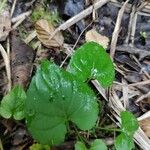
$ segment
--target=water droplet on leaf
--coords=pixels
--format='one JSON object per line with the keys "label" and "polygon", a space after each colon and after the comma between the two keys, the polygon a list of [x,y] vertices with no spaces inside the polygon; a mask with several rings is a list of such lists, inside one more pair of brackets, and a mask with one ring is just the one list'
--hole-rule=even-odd
{"label": "water droplet on leaf", "polygon": [[65,100],[65,95],[62,95],[62,99]]}
{"label": "water droplet on leaf", "polygon": [[35,115],[35,110],[31,109],[27,112],[29,116],[31,116]]}

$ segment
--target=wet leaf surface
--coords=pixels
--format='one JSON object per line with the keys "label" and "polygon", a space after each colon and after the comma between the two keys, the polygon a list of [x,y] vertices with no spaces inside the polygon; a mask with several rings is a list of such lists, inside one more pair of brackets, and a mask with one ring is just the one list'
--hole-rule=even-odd
{"label": "wet leaf surface", "polygon": [[[117,44],[115,59],[116,75],[116,81],[113,85],[118,98],[116,105],[121,102],[124,107],[126,102],[129,104],[126,109],[133,113],[135,116],[139,117],[150,110],[150,106],[149,97],[142,98],[138,103],[134,102],[141,97],[149,93],[150,85],[148,84],[141,85],[140,82],[148,80],[150,78],[145,73],[150,74],[150,60],[149,62],[150,54],[150,28],[149,5],[134,14],[138,14],[135,29],[135,35],[131,35],[127,44],[125,40],[131,28],[128,30],[129,21],[135,6],[136,10],[145,0],[130,0],[128,6],[127,6],[121,22],[121,26],[119,30],[119,35]],[[53,0],[49,1],[31,0],[21,0],[17,1],[13,15],[15,17],[29,10],[32,10],[32,15],[27,17],[15,30],[19,33],[21,38],[25,39],[34,29],[35,31],[33,20],[31,21],[32,16],[37,15],[33,13],[36,7],[33,6],[43,7],[44,13],[46,10],[48,19],[53,13],[57,13],[57,9],[59,6],[59,14],[62,20],[58,20],[58,18],[51,18],[59,24],[54,24],[57,26],[89,6],[93,4],[94,1],[90,0],[82,1],[84,0]],[[11,119],[4,119],[0,118],[0,139],[5,150],[24,150],[29,149],[30,145],[34,144],[35,142],[27,132],[24,121],[14,121]],[[109,2],[105,5],[96,11],[96,20],[92,23],[88,29],[94,28],[99,33],[108,37],[111,39],[114,28],[115,27],[119,9],[126,0],[119,0]],[[28,46],[22,46],[19,41],[15,40],[15,44],[19,43],[19,49],[16,45],[14,48],[22,52],[15,52],[15,57],[13,61],[17,60],[15,64],[11,63],[13,85],[18,84],[18,83],[26,87],[30,81],[32,69],[32,64],[29,58],[33,58],[35,55],[29,52]],[[56,64],[61,65],[66,56],[63,50],[67,47],[53,47],[47,48],[43,46],[39,46],[36,55],[36,60],[34,63],[36,67],[41,60],[47,58],[55,62]],[[66,44],[71,48],[77,40],[80,32],[90,23],[92,19],[91,14],[84,19],[63,32]],[[0,16],[0,36],[1,44],[7,52],[7,45],[6,38],[11,28],[6,15],[2,20]],[[0,99],[2,99],[7,90],[7,75],[5,69],[5,64],[1,55],[0,56]],[[76,134],[71,132],[71,136],[68,133],[64,143],[56,147],[53,147],[52,150],[69,150],[73,149],[76,142]],[[111,133],[101,132],[92,130],[92,132],[79,132],[80,135],[85,137],[88,142],[96,138],[107,138],[108,136],[114,139],[114,135]],[[106,105],[103,110],[104,115],[100,118],[100,124],[106,125],[108,121],[112,125],[107,116],[110,112],[110,107],[103,100],[96,90],[94,86],[90,84],[91,88],[96,92],[102,101]],[[135,83],[140,85],[126,87],[128,88],[127,95],[127,100],[125,103],[123,99],[122,83],[123,79],[128,84]],[[123,136],[119,136],[125,139],[119,139],[120,149],[132,147],[132,141],[124,141],[130,139]],[[149,121],[145,119],[140,122],[141,127],[147,136],[149,136]],[[77,47],[85,42],[85,34],[83,34],[77,43],[76,47]],[[3,7],[11,11],[14,0],[8,0],[9,6]],[[39,39],[36,38],[31,41],[30,45],[34,45],[35,42],[40,43]],[[42,18],[46,18],[45,14],[38,11]],[[136,138],[140,146],[143,144],[139,138]],[[132,56],[136,56],[137,62],[133,59]],[[67,66],[68,62],[67,60],[64,66]],[[0,13],[2,6],[0,2]],[[16,64],[18,69],[14,69]],[[108,52],[111,47],[108,46]],[[118,55],[121,56],[118,61]],[[127,57],[122,57],[121,55],[125,55]],[[12,43],[10,43],[11,48],[12,50]],[[6,0],[2,0],[3,4]],[[48,6],[51,2],[52,6]],[[23,61],[23,65],[19,65]],[[109,149],[113,148],[109,145]],[[72,123],[71,125],[71,130],[72,132]],[[87,32],[87,28],[85,32]]]}
{"label": "wet leaf surface", "polygon": [[[96,97],[95,97],[93,92],[88,86],[88,85],[83,83],[79,81],[71,74],[65,71],[60,69],[55,65],[47,61],[44,61],[33,78],[29,88],[27,92],[27,98],[25,106],[26,112],[27,125],[30,132],[34,138],[38,141],[43,144],[54,145],[60,144],[64,139],[67,131],[66,126],[68,123],[68,121],[71,121],[77,125],[80,129],[85,130],[91,129],[95,124],[97,119],[98,111],[98,105],[96,101]],[[47,124],[43,124],[44,121]]]}
{"label": "wet leaf surface", "polygon": [[114,79],[115,73],[113,64],[109,56],[103,47],[98,44],[94,42],[90,42],[86,43],[78,49],[76,51],[73,55],[71,59],[68,67],[68,71],[77,76],[81,81],[85,82],[92,79],[96,79],[100,82],[102,86],[106,87],[111,85]]}

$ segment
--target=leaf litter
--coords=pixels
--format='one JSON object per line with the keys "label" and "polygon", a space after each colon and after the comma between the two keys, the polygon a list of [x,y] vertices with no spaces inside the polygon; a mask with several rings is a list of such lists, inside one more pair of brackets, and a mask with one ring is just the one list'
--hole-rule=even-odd
{"label": "leaf litter", "polygon": [[[149,27],[148,25],[150,20],[149,15],[150,14],[148,1],[142,2],[138,1],[132,4],[128,3],[124,11],[121,27],[119,29],[119,34],[118,41],[114,58],[114,62],[116,67],[116,80],[113,85],[110,96],[105,95],[105,99],[109,99],[110,103],[105,105],[105,107],[110,109],[104,117],[108,115],[117,125],[120,120],[119,114],[121,110],[127,109],[134,113],[139,120],[140,125],[143,130],[139,129],[135,136],[135,140],[138,145],[143,149],[149,149],[149,116],[149,103],[145,99],[149,98],[149,94],[148,94],[150,86],[149,69],[150,64],[149,61],[149,50],[148,52],[149,44]],[[75,31],[74,28],[67,28],[70,35],[66,36],[63,31],[64,38],[61,34],[57,34],[53,37],[56,37],[51,39],[46,38],[46,43],[39,39],[44,46],[48,45],[47,48],[39,44],[35,51],[31,50],[31,52],[28,56],[32,58],[21,66],[20,64],[20,69],[28,64],[26,70],[28,71],[23,71],[23,76],[24,74],[26,82],[22,81],[18,82],[21,83],[26,88],[30,81],[32,74],[32,68],[34,73],[33,64],[34,56],[36,59],[37,55],[32,54],[41,49],[45,49],[44,50],[49,53],[43,56],[46,58],[51,58],[51,55],[55,55],[55,57],[60,57],[60,55],[65,55],[64,41],[68,41]],[[111,40],[112,35],[114,28],[116,25],[116,20],[120,7],[122,7],[123,0],[113,0],[109,2],[104,6],[100,8],[98,12],[98,16],[96,22],[92,24],[94,29],[96,28],[97,33],[103,35],[107,37]],[[1,99],[5,94],[7,90],[6,86],[7,82],[6,74],[4,64],[0,68],[0,95]],[[4,33],[4,29],[0,24],[0,33],[2,30],[2,36],[3,46],[8,50],[6,44],[9,45],[6,41],[6,37],[10,37],[9,32],[11,29],[10,23],[10,19],[5,23],[7,19],[3,22],[7,32]],[[17,1],[17,7],[15,7],[15,18],[18,15],[23,13],[28,10],[35,9],[32,7],[33,3],[24,9],[19,10],[19,6]],[[25,56],[26,57],[29,47],[26,45],[24,50],[22,50],[22,44],[18,44],[20,41],[15,40],[19,46],[17,48],[18,51],[23,51],[19,61]],[[11,139],[8,135],[14,135],[18,128],[16,128],[10,132],[7,132],[8,127],[4,127],[0,121],[0,126],[2,126],[2,133],[9,133],[5,135]],[[33,143],[27,134],[23,134],[27,137],[27,141],[23,144],[26,148]],[[84,33],[82,33],[77,46],[85,42],[85,34],[87,31]],[[46,37],[49,37],[56,28],[52,26],[51,31],[49,28],[47,34],[46,32]],[[71,40],[68,46],[71,54],[74,49],[73,48],[74,43]],[[70,141],[66,144],[62,145],[63,146],[69,147],[69,143],[75,140],[70,137]],[[40,31],[44,29],[45,31],[45,25],[50,26],[46,23],[40,27]],[[37,40],[35,36],[31,41],[34,45]],[[125,105],[124,97],[126,97],[126,103],[130,103],[130,109],[128,105]],[[85,25],[88,24],[88,17],[91,19],[89,15],[85,20]],[[29,28],[26,30],[34,30],[34,24]],[[15,74],[17,72],[14,65],[12,70]],[[26,24],[31,19],[26,18],[26,22],[21,24]],[[141,37],[142,33],[146,32],[147,36]],[[20,72],[21,80],[25,80],[22,76],[22,71]],[[134,7],[138,10],[137,13],[134,13]],[[60,53],[58,53],[58,49],[64,50]],[[0,56],[1,63],[3,61],[2,56]],[[101,91],[100,86],[95,87]],[[9,144],[13,147],[13,145],[10,141]],[[36,62],[35,66],[37,66],[39,62]],[[12,75],[12,81],[14,81],[14,77]],[[137,57],[133,60],[132,56]],[[108,45],[108,50],[110,49],[110,45]],[[135,104],[138,109],[135,110]],[[19,148],[20,145],[14,146]],[[130,16],[132,12],[134,16]],[[125,85],[128,90],[125,90]],[[25,131],[24,126],[22,131]],[[109,134],[110,137],[114,135]],[[4,147],[8,145],[7,142]],[[75,14],[79,14],[79,10],[78,12]],[[16,30],[19,30],[18,26]],[[11,42],[9,46],[12,46]],[[119,59],[118,56],[122,56]],[[59,61],[63,61],[61,58]],[[17,131],[16,134],[20,134]],[[84,136],[89,136],[85,134]],[[105,39],[99,40],[101,41]]]}
{"label": "leaf litter", "polygon": [[53,38],[51,38],[51,34],[53,33],[55,29],[52,24],[51,24],[46,20],[45,20],[41,19],[43,20],[39,20],[35,23],[35,27],[38,39],[47,47],[49,48],[54,47],[62,47],[64,42],[64,38],[62,34],[60,33],[62,32],[57,32]]}

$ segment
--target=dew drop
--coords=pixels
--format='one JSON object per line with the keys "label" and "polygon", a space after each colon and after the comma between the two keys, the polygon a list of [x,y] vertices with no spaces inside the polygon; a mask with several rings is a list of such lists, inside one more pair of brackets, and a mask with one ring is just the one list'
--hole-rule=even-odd
{"label": "dew drop", "polygon": [[54,101],[52,96],[50,99],[49,97],[49,102],[53,102]]}
{"label": "dew drop", "polygon": [[54,93],[50,93],[49,98],[49,102],[54,102],[54,97],[55,99]]}
{"label": "dew drop", "polygon": [[96,76],[98,72],[98,70],[96,69],[93,70],[93,75]]}
{"label": "dew drop", "polygon": [[35,110],[31,109],[27,112],[30,117],[35,115]]}
{"label": "dew drop", "polygon": [[53,97],[51,94],[50,98],[52,99]]}
{"label": "dew drop", "polygon": [[65,100],[65,95],[62,95],[62,99]]}

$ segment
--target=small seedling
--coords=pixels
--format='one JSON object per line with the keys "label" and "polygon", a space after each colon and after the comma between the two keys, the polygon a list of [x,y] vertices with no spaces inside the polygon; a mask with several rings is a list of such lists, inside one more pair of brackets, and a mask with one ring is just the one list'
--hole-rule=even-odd
{"label": "small seedling", "polygon": [[[112,129],[102,128],[104,131],[104,129],[110,131],[117,131],[122,132],[117,137],[115,140],[115,149],[118,150],[130,150],[134,149],[135,146],[134,145],[133,136],[135,132],[138,128],[139,127],[137,119],[135,118],[133,114],[127,111],[123,111],[122,113],[121,111],[121,129]],[[98,139],[96,139],[91,145],[90,149],[87,149],[87,148],[83,142],[77,142],[75,145],[75,150],[107,150],[107,146],[106,145],[102,140]]]}
{"label": "small seedling", "polygon": [[16,120],[22,120],[24,117],[24,105],[26,97],[26,94],[21,86],[16,86],[9,92],[11,93],[9,93],[2,99],[0,107],[0,115],[5,118],[8,119],[12,117]]}
{"label": "small seedling", "polygon": [[139,127],[137,119],[135,118],[133,114],[127,111],[123,111],[122,113],[121,111],[121,127],[122,133],[116,138],[115,142],[115,146],[116,150],[131,150],[135,147],[134,146],[133,136],[135,132],[138,128]]}
{"label": "small seedling", "polygon": [[53,145],[59,144],[64,141],[65,135],[67,132],[67,128],[69,121],[74,122],[80,129],[84,130],[88,130],[94,127],[98,114],[98,107],[97,100],[95,96],[93,91],[89,88],[87,84],[79,81],[75,76],[70,73],[63,70],[54,64],[48,61],[44,61],[41,65],[41,67],[37,70],[36,74],[33,78],[29,88],[27,92],[27,97],[25,105],[26,118],[27,122],[27,126],[29,130],[33,137],[43,144]]}
{"label": "small seedling", "polygon": [[146,39],[147,41],[148,36],[146,32],[142,32],[141,30],[140,34],[140,38],[143,45],[147,44],[146,43]]}
{"label": "small seedling", "polygon": [[105,143],[100,139],[97,139],[93,142],[92,143],[89,149],[86,147],[84,143],[78,141],[75,145],[75,150],[107,150],[107,147]]}
{"label": "small seedling", "polygon": [[[97,79],[105,87],[111,85],[114,78],[114,69],[113,64],[109,56],[106,52],[101,46],[94,42],[90,42],[85,44],[78,49],[76,51],[72,57],[68,67],[67,71],[60,68],[54,64],[48,61],[44,61],[39,68],[36,73],[32,80],[29,88],[27,92],[27,97],[25,106],[27,125],[28,128],[33,137],[38,141],[43,144],[53,145],[59,144],[64,141],[65,135],[67,132],[67,127],[70,121],[74,123],[79,129],[84,130],[88,130],[95,126],[99,111],[98,106],[97,99],[94,93],[86,81],[92,79]],[[44,121],[47,124],[43,124]]]}
{"label": "small seedling", "polygon": [[89,81],[90,80],[97,79],[103,87],[106,87],[111,86],[115,76],[114,67],[112,62],[109,56],[106,52],[104,48],[98,44],[94,42],[89,42],[85,44],[78,49],[76,51],[71,58],[69,65],[67,70],[76,76],[83,82]]}
{"label": "small seedling", "polygon": [[[29,131],[35,140],[44,145],[58,145],[64,141],[66,133],[68,132],[70,121],[77,127],[82,130],[89,130],[95,126],[98,117],[99,111],[99,107],[96,96],[93,90],[90,88],[89,83],[90,80],[97,79],[102,86],[106,88],[111,85],[114,79],[115,73],[113,64],[109,56],[106,52],[101,46],[94,42],[90,42],[85,44],[78,49],[76,51],[72,57],[68,66],[67,71],[46,60],[42,62],[31,82],[26,94],[20,86],[16,86],[9,94],[4,97],[1,103],[0,108],[0,113],[4,118],[8,118],[12,117],[17,120],[23,119],[25,115],[27,127]],[[135,117],[131,113],[127,112],[121,112],[121,129],[117,129],[122,133],[115,139],[115,148],[118,150],[130,150],[134,147],[133,136],[135,132],[138,128],[138,123]],[[90,150],[106,150],[107,148],[105,144],[102,140],[98,139],[91,144]],[[86,146],[82,142],[77,142],[75,146],[75,150],[87,150]],[[41,145],[34,145],[39,147]]]}

